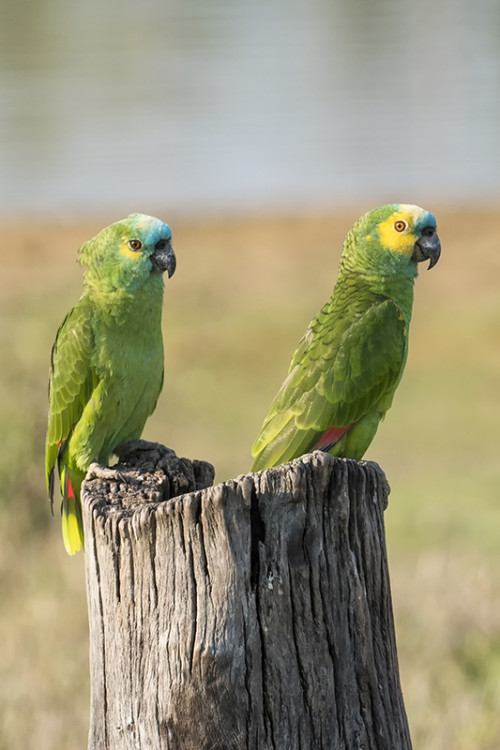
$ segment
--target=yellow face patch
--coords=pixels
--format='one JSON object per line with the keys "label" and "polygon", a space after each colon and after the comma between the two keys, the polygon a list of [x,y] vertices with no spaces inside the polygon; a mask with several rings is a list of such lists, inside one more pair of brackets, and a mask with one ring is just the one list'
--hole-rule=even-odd
{"label": "yellow face patch", "polygon": [[385,220],[378,225],[378,231],[382,245],[389,250],[408,257],[411,257],[417,237],[414,233],[414,227],[417,222],[425,216],[427,212],[417,206],[401,204],[395,212]]}
{"label": "yellow face patch", "polygon": [[143,254],[139,251],[135,251],[130,248],[128,241],[124,241],[120,246],[119,250],[120,254],[129,258],[137,262],[141,260]]}

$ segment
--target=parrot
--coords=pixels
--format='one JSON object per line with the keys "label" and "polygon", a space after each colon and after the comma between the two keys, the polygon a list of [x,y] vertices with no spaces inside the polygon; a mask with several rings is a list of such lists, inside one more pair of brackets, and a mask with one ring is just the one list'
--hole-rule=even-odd
{"label": "parrot", "polygon": [[335,456],[361,460],[373,439],[381,420],[391,405],[406,363],[408,352],[408,335],[412,311],[414,284],[418,271],[418,263],[429,260],[429,269],[437,264],[442,249],[434,215],[417,206],[408,204],[390,204],[370,211],[357,220],[345,238],[337,279],[331,297],[311,322],[294,353],[287,376],[273,402],[252,448],[252,471],[260,471],[292,460],[314,450],[322,450]]}
{"label": "parrot", "polygon": [[126,218],[108,226],[80,247],[78,260],[84,271],[83,294],[60,325],[52,350],[49,380],[49,407],[45,454],[47,493],[53,507],[56,466],[62,498],[62,535],[66,551],[72,555],[84,548],[80,488],[90,464],[95,461],[107,467],[117,445],[140,438],[146,420],[155,408],[163,384],[164,359],[161,323],[165,270],[170,278],[177,267],[170,227],[159,219],[134,212]]}

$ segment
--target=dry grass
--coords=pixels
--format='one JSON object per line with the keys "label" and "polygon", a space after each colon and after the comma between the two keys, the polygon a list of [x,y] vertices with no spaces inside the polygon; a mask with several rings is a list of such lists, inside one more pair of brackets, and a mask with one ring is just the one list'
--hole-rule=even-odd
{"label": "dry grass", "polygon": [[[435,270],[418,278],[408,367],[392,408],[367,456],[383,465],[393,488],[386,521],[403,688],[416,750],[493,750],[500,747],[500,544],[498,425],[500,421],[500,304],[499,299],[500,257],[496,245],[496,211],[449,213],[436,207],[444,255]],[[0,284],[2,370],[0,380],[0,412],[5,439],[0,462],[0,671],[0,750],[71,750],[85,746],[88,719],[87,630],[83,557],[68,559],[63,550],[57,522],[51,520],[44,496],[43,447],[46,413],[46,379],[50,346],[62,316],[79,295],[82,274],[74,261],[78,245],[102,227],[102,220],[76,224],[16,225],[4,227],[3,272]],[[330,293],[345,232],[358,211],[328,218],[316,216],[190,221],[168,218],[173,228],[179,269],[167,286],[165,307],[166,385],[157,411],[149,423],[144,437],[168,444],[180,454],[212,460],[221,480],[248,469],[250,447],[270,401],[282,379],[300,334]]]}

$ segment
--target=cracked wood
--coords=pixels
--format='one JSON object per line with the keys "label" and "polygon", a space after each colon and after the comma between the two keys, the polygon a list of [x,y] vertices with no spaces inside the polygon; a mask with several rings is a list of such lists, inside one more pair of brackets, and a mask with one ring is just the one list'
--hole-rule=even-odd
{"label": "cracked wood", "polygon": [[286,465],[213,486],[213,468],[207,463],[181,459],[164,447],[139,441],[122,449],[120,466],[105,471],[93,466],[83,487],[87,583],[91,637],[91,695],[90,750],[147,749],[160,750],[408,750],[411,745],[400,686],[382,516],[390,490],[378,465],[342,460],[318,451]]}

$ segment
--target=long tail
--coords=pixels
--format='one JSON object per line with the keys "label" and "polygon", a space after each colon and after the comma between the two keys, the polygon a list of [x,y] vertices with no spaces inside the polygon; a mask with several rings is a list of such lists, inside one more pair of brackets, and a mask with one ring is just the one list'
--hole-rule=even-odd
{"label": "long tail", "polygon": [[69,555],[73,555],[77,552],[84,549],[84,538],[80,496],[80,491],[82,478],[66,466],[61,467],[61,488],[63,497],[62,504],[62,531],[65,548]]}

